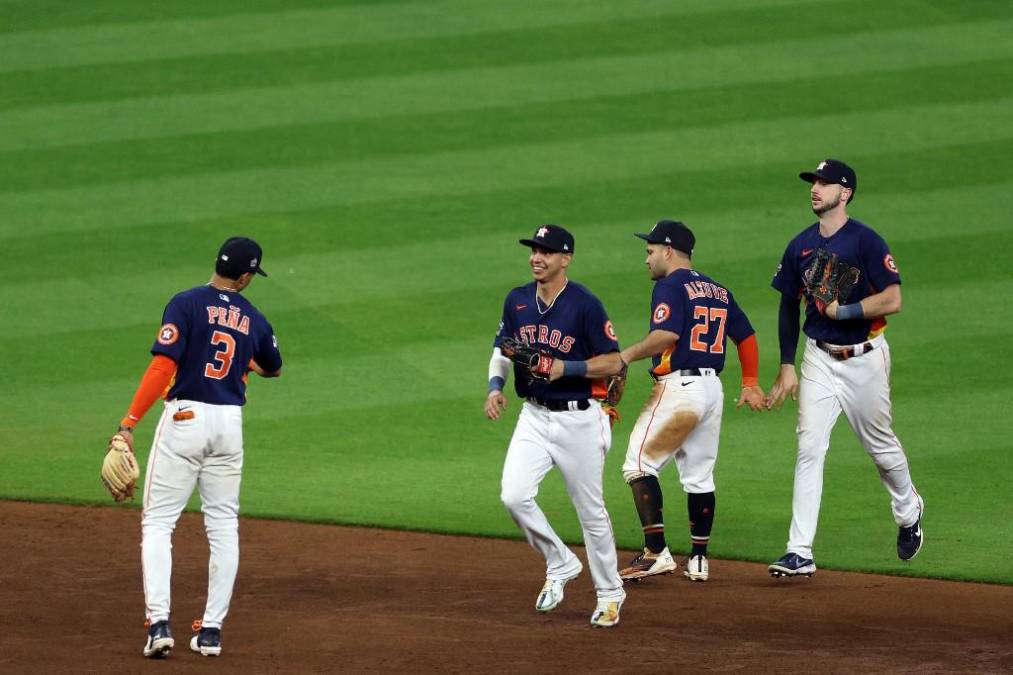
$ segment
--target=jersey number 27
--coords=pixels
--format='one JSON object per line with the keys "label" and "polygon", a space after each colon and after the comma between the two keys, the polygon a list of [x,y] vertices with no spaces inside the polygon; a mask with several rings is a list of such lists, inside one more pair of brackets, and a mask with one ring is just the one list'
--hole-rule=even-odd
{"label": "jersey number 27", "polygon": [[[694,319],[698,321],[692,328],[690,336],[690,349],[694,351],[720,354],[724,352],[724,333],[728,312],[727,308],[719,308],[700,306],[694,306]],[[715,322],[717,326],[709,345],[701,339],[711,333],[711,327]]]}

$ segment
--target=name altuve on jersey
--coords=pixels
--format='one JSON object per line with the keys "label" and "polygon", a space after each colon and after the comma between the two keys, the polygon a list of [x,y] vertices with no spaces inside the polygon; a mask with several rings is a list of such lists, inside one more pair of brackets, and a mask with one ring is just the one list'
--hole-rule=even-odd
{"label": "name altuve on jersey", "polygon": [[220,306],[206,306],[209,324],[215,324],[236,330],[245,335],[249,335],[250,322],[249,317],[242,314],[240,308],[230,305],[228,309]]}
{"label": "name altuve on jersey", "polygon": [[729,302],[728,294],[726,289],[713,283],[701,281],[685,282],[684,287],[688,294],[690,300],[706,297],[716,299],[726,304]]}

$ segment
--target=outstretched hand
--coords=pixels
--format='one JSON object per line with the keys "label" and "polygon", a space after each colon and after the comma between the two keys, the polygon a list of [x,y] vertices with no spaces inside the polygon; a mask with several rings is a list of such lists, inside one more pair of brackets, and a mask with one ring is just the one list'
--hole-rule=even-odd
{"label": "outstretched hand", "polygon": [[765,401],[766,408],[769,410],[775,407],[780,408],[787,397],[790,395],[793,400],[797,400],[799,383],[795,371],[794,364],[782,364],[781,369]]}
{"label": "outstretched hand", "polygon": [[751,411],[761,411],[766,409],[766,397],[761,387],[755,385],[753,386],[743,387],[736,408],[740,408],[747,403]]}

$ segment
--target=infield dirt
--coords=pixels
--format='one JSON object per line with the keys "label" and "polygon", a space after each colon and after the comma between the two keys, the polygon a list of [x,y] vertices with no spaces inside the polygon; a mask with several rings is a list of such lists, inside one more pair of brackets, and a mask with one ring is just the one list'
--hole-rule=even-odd
{"label": "infield dirt", "polygon": [[190,623],[202,613],[207,573],[207,549],[200,515],[184,514],[174,536],[173,627],[177,647],[165,662],[153,663],[140,656],[145,637],[140,560],[140,515],[137,510],[0,502],[0,671],[7,672],[373,672],[381,671],[502,672],[671,672],[684,669],[759,672],[1010,672],[1013,666],[1013,587],[820,571],[811,579],[771,579],[762,565],[712,559],[709,583],[691,583],[678,573],[629,585],[619,627],[595,630],[587,622],[596,602],[587,572],[568,585],[563,605],[545,616],[532,609],[545,572],[540,558],[523,542],[249,519],[241,521],[241,564],[230,614],[222,633],[223,656],[204,658],[189,651]]}

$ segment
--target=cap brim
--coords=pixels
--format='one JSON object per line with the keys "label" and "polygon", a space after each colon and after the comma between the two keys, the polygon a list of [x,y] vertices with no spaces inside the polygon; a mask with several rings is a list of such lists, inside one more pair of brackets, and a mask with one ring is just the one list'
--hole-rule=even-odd
{"label": "cap brim", "polygon": [[267,277],[268,276],[266,272],[258,266],[255,271],[259,275]]}
{"label": "cap brim", "polygon": [[650,234],[642,233],[634,233],[634,237],[635,236],[644,240],[649,243],[653,244],[666,243],[664,242],[654,241],[650,238]]}
{"label": "cap brim", "polygon": [[572,253],[572,251],[565,251],[548,245],[544,242],[540,242],[529,239],[522,239],[518,242],[525,247],[538,247],[550,251],[560,253]]}
{"label": "cap brim", "polygon": [[823,180],[829,182],[835,182],[833,181],[829,181],[825,176],[818,173],[812,172],[800,172],[799,177],[804,181],[810,183],[814,183],[818,179]]}

